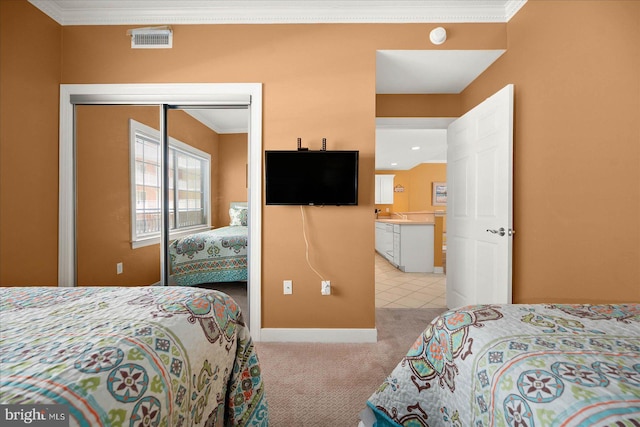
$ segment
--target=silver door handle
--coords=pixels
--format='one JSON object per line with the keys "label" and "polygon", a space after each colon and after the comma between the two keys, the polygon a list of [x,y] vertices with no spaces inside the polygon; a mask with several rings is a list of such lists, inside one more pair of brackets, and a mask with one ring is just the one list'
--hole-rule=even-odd
{"label": "silver door handle", "polygon": [[491,233],[494,234],[499,234],[500,236],[504,236],[507,232],[508,234],[509,236],[513,236],[515,234],[515,230],[510,229],[507,231],[502,227],[498,230],[494,230],[488,229],[486,231]]}
{"label": "silver door handle", "polygon": [[487,229],[486,231],[491,233],[494,234],[499,234],[500,236],[504,236],[506,233],[505,229],[502,226],[499,230],[495,230]]}

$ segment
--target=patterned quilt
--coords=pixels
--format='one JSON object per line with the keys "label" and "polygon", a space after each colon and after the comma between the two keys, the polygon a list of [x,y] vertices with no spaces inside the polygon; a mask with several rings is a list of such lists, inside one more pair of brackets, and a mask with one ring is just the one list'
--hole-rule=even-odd
{"label": "patterned quilt", "polygon": [[190,235],[172,242],[169,246],[169,250],[171,273],[177,285],[190,286],[205,283],[242,281],[247,280],[247,253],[248,231],[247,226],[227,226],[216,229]]}
{"label": "patterned quilt", "polygon": [[70,426],[268,426],[268,415],[260,367],[253,343],[238,307],[230,297],[217,291],[191,288],[169,287],[29,288],[0,288],[0,404],[63,404],[69,408]]}
{"label": "patterned quilt", "polygon": [[504,426],[523,427],[574,426],[640,426],[640,304],[620,305],[503,305],[470,306],[444,313],[433,321],[417,340],[400,363],[366,403],[376,418],[375,426],[443,426],[474,427]]}

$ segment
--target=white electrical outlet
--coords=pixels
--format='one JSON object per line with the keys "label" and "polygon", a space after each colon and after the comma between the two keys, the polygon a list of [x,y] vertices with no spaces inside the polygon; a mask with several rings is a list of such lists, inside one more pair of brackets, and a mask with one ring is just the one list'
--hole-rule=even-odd
{"label": "white electrical outlet", "polygon": [[290,280],[284,280],[283,283],[283,291],[285,295],[289,295],[292,294],[292,281]]}
{"label": "white electrical outlet", "polygon": [[118,262],[116,266],[117,272],[117,274],[122,274],[123,272],[123,264],[124,263],[120,262],[119,263]]}
{"label": "white electrical outlet", "polygon": [[331,293],[331,288],[330,281],[322,281],[321,284],[321,291],[322,295],[330,295]]}

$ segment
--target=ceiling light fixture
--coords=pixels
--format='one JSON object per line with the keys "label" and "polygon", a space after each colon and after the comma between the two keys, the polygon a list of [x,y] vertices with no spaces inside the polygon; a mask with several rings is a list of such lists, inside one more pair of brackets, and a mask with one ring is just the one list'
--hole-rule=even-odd
{"label": "ceiling light fixture", "polygon": [[396,162],[392,162],[391,165],[392,166],[397,166],[397,163]]}
{"label": "ceiling light fixture", "polygon": [[414,146],[410,148],[412,149],[410,150],[416,151],[421,149],[421,147],[419,146]]}
{"label": "ceiling light fixture", "polygon": [[446,41],[447,35],[445,28],[441,27],[437,27],[430,32],[430,40],[433,44],[437,45],[441,45],[442,44]]}

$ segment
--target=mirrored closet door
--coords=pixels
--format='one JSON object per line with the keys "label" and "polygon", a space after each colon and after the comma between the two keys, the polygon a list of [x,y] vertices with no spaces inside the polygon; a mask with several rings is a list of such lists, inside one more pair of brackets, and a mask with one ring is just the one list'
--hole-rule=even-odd
{"label": "mirrored closet door", "polygon": [[[77,285],[82,286],[137,285],[228,286],[233,283],[240,284],[246,295],[248,238],[247,179],[248,157],[248,111],[246,107],[201,106],[187,109],[168,106],[126,105],[77,105],[75,112],[76,134],[76,215]],[[163,126],[167,131],[166,166],[163,161]],[[162,179],[165,173],[167,184],[165,195]]]}
{"label": "mirrored closet door", "polygon": [[[76,265],[78,286],[122,286],[145,285],[160,283],[161,255],[159,248],[161,227],[161,175],[159,127],[160,106],[122,105],[78,105],[75,112],[76,134]],[[133,123],[155,131],[148,137],[131,133]]]}
{"label": "mirrored closet door", "polygon": [[238,286],[244,288],[246,292],[248,249],[247,169],[248,163],[248,111],[246,107],[236,108],[171,108],[167,110],[167,129],[169,134],[168,167],[168,215],[170,239],[167,251],[169,283],[184,286],[205,286],[210,288],[235,291]]}

